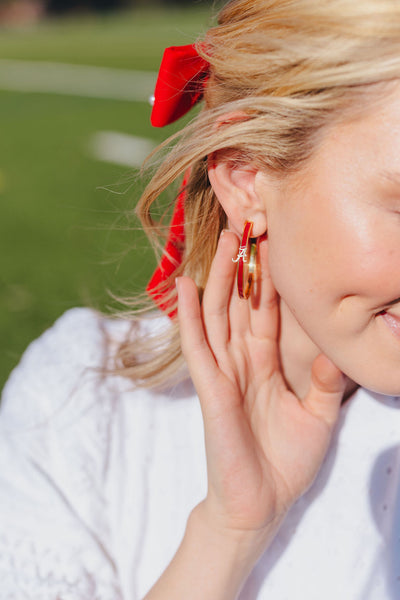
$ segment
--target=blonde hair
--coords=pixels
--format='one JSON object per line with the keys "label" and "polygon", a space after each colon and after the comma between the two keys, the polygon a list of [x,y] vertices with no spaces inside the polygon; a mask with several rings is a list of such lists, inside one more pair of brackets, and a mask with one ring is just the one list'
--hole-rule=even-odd
{"label": "blonde hair", "polygon": [[[234,150],[236,159],[246,161],[282,176],[299,169],[310,156],[317,143],[323,127],[346,114],[346,108],[357,106],[356,100],[374,84],[398,78],[400,74],[400,2],[394,0],[231,0],[220,12],[217,23],[198,44],[198,52],[210,62],[210,76],[205,90],[203,111],[185,128],[162,146],[169,150],[143,194],[137,209],[142,225],[159,256],[165,238],[165,221],[153,218],[152,211],[160,194],[190,169],[185,199],[185,245],[183,262],[163,287],[171,288],[168,296],[172,306],[176,306],[174,277],[185,273],[194,279],[201,295],[205,285],[220,232],[225,225],[226,218],[210,185],[207,173],[207,156],[220,149]],[[117,356],[117,372],[143,386],[161,386],[178,373],[183,362],[180,346],[177,320],[165,329],[164,337],[134,337],[122,345]],[[137,311],[138,300],[127,300],[125,315],[134,320],[143,317],[143,312],[154,309],[154,302],[149,299],[145,307]],[[245,117],[240,120],[223,120],[224,115],[239,110]],[[223,123],[215,128],[216,120]]]}

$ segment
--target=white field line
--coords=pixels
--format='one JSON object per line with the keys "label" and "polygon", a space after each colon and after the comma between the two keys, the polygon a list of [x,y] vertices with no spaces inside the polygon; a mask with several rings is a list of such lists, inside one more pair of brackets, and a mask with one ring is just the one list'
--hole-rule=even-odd
{"label": "white field line", "polygon": [[90,138],[88,148],[90,156],[102,161],[129,167],[137,168],[141,166],[144,160],[156,146],[155,142],[147,138],[143,138],[112,131],[99,131]]}
{"label": "white field line", "polygon": [[34,61],[23,61],[11,59],[0,59],[0,89],[11,91],[49,93],[86,97],[120,100],[147,102],[153,93],[157,74],[153,72],[116,69],[103,67]]}

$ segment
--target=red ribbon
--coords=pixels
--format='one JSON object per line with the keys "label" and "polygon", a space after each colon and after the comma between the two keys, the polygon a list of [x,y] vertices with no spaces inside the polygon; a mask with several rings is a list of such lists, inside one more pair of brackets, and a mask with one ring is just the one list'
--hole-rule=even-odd
{"label": "red ribbon", "polygon": [[185,187],[187,184],[189,173],[187,173],[183,181],[174,210],[171,222],[167,241],[162,258],[147,286],[146,290],[160,309],[168,314],[172,320],[176,317],[177,311],[172,309],[170,301],[166,300],[166,297],[171,290],[167,283],[168,279],[182,262],[183,252],[185,240],[184,223],[184,203],[186,195]]}
{"label": "red ribbon", "polygon": [[[172,123],[188,112],[203,96],[204,86],[209,74],[209,63],[198,55],[195,45],[168,47],[164,52],[154,93],[154,102],[151,117],[151,124],[156,127],[162,127]],[[162,258],[147,287],[147,292],[153,299],[160,309],[167,313],[172,319],[176,317],[176,310],[171,309],[171,302],[165,299],[171,290],[167,283],[168,279],[182,262],[185,241],[184,220],[184,205],[186,194],[185,189],[189,175],[189,171],[184,178],[171,221],[169,234]]]}
{"label": "red ribbon", "polygon": [[172,123],[188,112],[203,97],[204,86],[209,74],[209,63],[198,54],[195,45],[188,45],[184,46],[175,46],[165,49],[160,68],[154,94],[154,102],[151,117],[151,124],[156,127],[162,127]]}

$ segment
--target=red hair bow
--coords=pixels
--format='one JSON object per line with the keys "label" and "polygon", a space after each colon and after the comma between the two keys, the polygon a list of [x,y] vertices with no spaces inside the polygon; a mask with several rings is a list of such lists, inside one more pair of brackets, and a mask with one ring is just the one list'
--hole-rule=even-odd
{"label": "red hair bow", "polygon": [[209,74],[209,63],[198,54],[195,45],[187,45],[183,46],[175,46],[165,49],[160,68],[154,94],[154,102],[151,117],[151,124],[156,127],[162,127],[172,123],[188,112],[203,97],[204,86]]}

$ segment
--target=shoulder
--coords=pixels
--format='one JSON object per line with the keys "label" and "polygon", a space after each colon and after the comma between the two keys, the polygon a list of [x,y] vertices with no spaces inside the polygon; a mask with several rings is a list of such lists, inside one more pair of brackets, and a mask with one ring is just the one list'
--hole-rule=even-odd
{"label": "shoulder", "polygon": [[115,401],[117,387],[122,385],[119,379],[105,376],[104,371],[115,346],[122,340],[129,330],[129,322],[115,322],[90,309],[76,308],[68,311],[27,348],[16,368],[12,372],[3,391],[0,412],[0,424],[1,438],[8,441],[19,455],[35,461],[53,478],[63,478],[63,486],[71,476],[67,463],[77,471],[81,467],[90,466],[92,476],[100,481],[112,439],[110,427],[119,409]]}
{"label": "shoulder", "polygon": [[[16,368],[12,372],[3,390],[1,401],[2,423],[7,422],[8,427],[30,425],[37,419],[48,418],[61,407],[71,409],[78,400],[81,408],[98,395],[100,389],[108,389],[112,379],[104,376],[105,368],[110,366],[117,348],[128,336],[133,326],[128,320],[108,318],[96,311],[86,308],[73,308],[64,313],[50,328],[28,346]],[[160,317],[139,324],[140,335],[146,335],[159,328],[168,326],[164,318]],[[122,385],[121,378],[114,378],[113,385]]]}
{"label": "shoulder", "polygon": [[[93,365],[97,364],[101,355],[101,345],[105,341],[106,325],[112,322],[95,310],[77,307],[67,311],[49,328],[28,346],[15,370],[17,373],[28,368],[50,366],[62,358],[66,365],[74,363],[82,359],[89,364]],[[128,323],[124,321],[119,321],[120,333],[127,331]],[[13,379],[14,371],[9,379]],[[78,346],[80,351],[77,356]]]}
{"label": "shoulder", "polygon": [[4,388],[2,395],[2,418],[7,420],[8,425],[30,424],[35,415],[49,416],[52,407],[63,403],[70,395],[86,367],[98,367],[104,338],[101,331],[100,317],[96,312],[87,309],[77,308],[68,311],[57,320],[55,324],[29,345],[16,368],[12,372]]}
{"label": "shoulder", "polygon": [[[91,309],[77,308],[68,311],[28,347],[4,388],[0,410],[0,437],[7,438],[16,450],[34,460],[53,477],[61,478],[75,492],[79,486],[76,481],[71,483],[77,473],[90,470],[90,476],[85,478],[82,494],[88,492],[87,485],[92,480],[90,495],[105,484],[107,478],[120,475],[120,465],[124,451],[141,465],[150,433],[155,426],[161,431],[173,419],[173,432],[177,431],[193,405],[194,393],[190,380],[160,391],[139,388],[132,380],[107,373],[107,369],[112,363],[117,347],[131,335],[132,325],[128,320],[109,319]],[[168,327],[168,319],[161,317],[138,322],[135,335],[154,335]]]}
{"label": "shoulder", "polygon": [[[142,408],[128,412],[133,425],[150,411],[150,403],[143,401],[151,394],[135,388],[132,381],[106,374],[105,368],[117,345],[124,340],[130,329],[130,322],[108,319],[93,310],[77,308],[68,311],[28,347],[4,388],[0,410],[0,441],[3,447],[7,444],[12,455],[20,460],[20,466],[25,461],[35,465],[70,501],[76,508],[79,504],[81,513],[92,519],[95,504],[100,515],[104,501],[105,486],[111,474],[108,465],[119,443],[121,423],[125,421],[128,404]],[[17,467],[6,476],[10,481],[18,471]]]}

